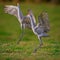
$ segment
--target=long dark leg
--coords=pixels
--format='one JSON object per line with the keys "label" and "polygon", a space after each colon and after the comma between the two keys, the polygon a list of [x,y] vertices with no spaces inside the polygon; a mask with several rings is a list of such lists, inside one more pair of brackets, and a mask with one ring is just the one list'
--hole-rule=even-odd
{"label": "long dark leg", "polygon": [[40,43],[38,47],[36,49],[35,47],[34,53],[35,51],[36,53],[37,49],[41,48],[42,44],[43,45],[41,37],[38,36],[39,42]]}
{"label": "long dark leg", "polygon": [[21,33],[17,42],[18,45],[20,40],[21,41],[24,35],[25,30],[23,25],[22,29],[22,33]]}
{"label": "long dark leg", "polygon": [[41,47],[43,45],[42,38],[43,37],[38,37],[40,45],[39,46]]}
{"label": "long dark leg", "polygon": [[22,39],[24,34],[24,30],[23,30],[19,37],[18,41],[17,42],[18,45],[19,43]]}

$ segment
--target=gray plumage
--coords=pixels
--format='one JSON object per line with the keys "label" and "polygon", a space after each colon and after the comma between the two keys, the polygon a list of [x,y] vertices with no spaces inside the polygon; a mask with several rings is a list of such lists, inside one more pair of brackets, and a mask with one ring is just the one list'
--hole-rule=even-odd
{"label": "gray plumage", "polygon": [[33,16],[31,10],[29,10],[29,19],[30,17],[32,31],[33,31],[36,36],[37,34],[40,44],[35,50],[35,52],[36,52],[38,48],[42,46],[43,43],[41,39],[43,37],[47,37],[49,35],[47,33],[49,29],[48,30],[48,26],[49,28],[48,21],[47,17],[48,19],[47,14],[48,13],[43,12],[43,16],[39,16],[38,19],[38,24],[36,26],[36,22],[35,24],[33,17],[31,16]]}
{"label": "gray plumage", "polygon": [[44,30],[44,32],[49,32],[50,30],[50,26],[48,17],[48,13],[45,11],[43,11],[38,17],[38,21],[41,27],[42,26]]}

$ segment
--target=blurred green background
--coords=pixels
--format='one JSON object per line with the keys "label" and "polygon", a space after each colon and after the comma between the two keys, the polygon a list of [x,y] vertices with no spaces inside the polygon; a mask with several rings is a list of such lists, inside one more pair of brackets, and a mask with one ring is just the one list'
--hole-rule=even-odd
{"label": "blurred green background", "polygon": [[31,31],[33,30],[25,29],[25,34],[22,40],[19,44],[16,44],[16,43],[18,40],[21,33],[21,30],[20,25],[16,17],[8,14],[4,13],[4,5],[11,4],[16,5],[16,4],[18,1],[19,0],[0,0],[0,60],[60,60],[60,4],[59,6],[60,2],[57,2],[60,1],[60,0],[56,0],[57,1],[52,0],[42,0],[44,1],[40,0],[21,0],[19,1],[20,3],[21,9],[24,15],[28,14],[27,13],[27,9],[30,8],[31,8],[36,18],[37,24],[38,22],[38,15],[44,10],[46,10],[48,12],[50,24],[50,31],[49,33],[50,37],[42,38],[43,42],[43,47],[39,49],[38,50],[36,53],[33,53],[34,49],[39,45],[39,41],[37,37],[38,36],[35,36],[33,32]]}

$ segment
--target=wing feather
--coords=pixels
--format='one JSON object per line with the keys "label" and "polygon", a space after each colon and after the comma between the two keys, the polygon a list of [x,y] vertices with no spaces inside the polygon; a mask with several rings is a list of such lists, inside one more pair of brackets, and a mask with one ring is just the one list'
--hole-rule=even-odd
{"label": "wing feather", "polygon": [[45,32],[48,32],[50,30],[50,26],[48,17],[48,13],[44,11],[44,12],[41,13],[38,17],[38,21],[43,28]]}
{"label": "wing feather", "polygon": [[7,13],[15,16],[18,17],[18,7],[16,6],[10,5],[6,5],[4,9],[5,13]]}

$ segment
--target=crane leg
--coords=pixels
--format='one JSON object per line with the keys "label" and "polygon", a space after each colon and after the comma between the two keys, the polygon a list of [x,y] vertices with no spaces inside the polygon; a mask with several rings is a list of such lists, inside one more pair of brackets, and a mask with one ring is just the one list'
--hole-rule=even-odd
{"label": "crane leg", "polygon": [[42,39],[41,41],[41,37],[38,36],[39,42],[40,43],[38,47],[36,49],[35,47],[34,54],[37,50],[37,49],[41,48],[43,44]]}
{"label": "crane leg", "polygon": [[20,36],[19,37],[19,38],[17,42],[18,45],[19,43],[22,39],[24,35],[24,29],[22,29],[22,32]]}

